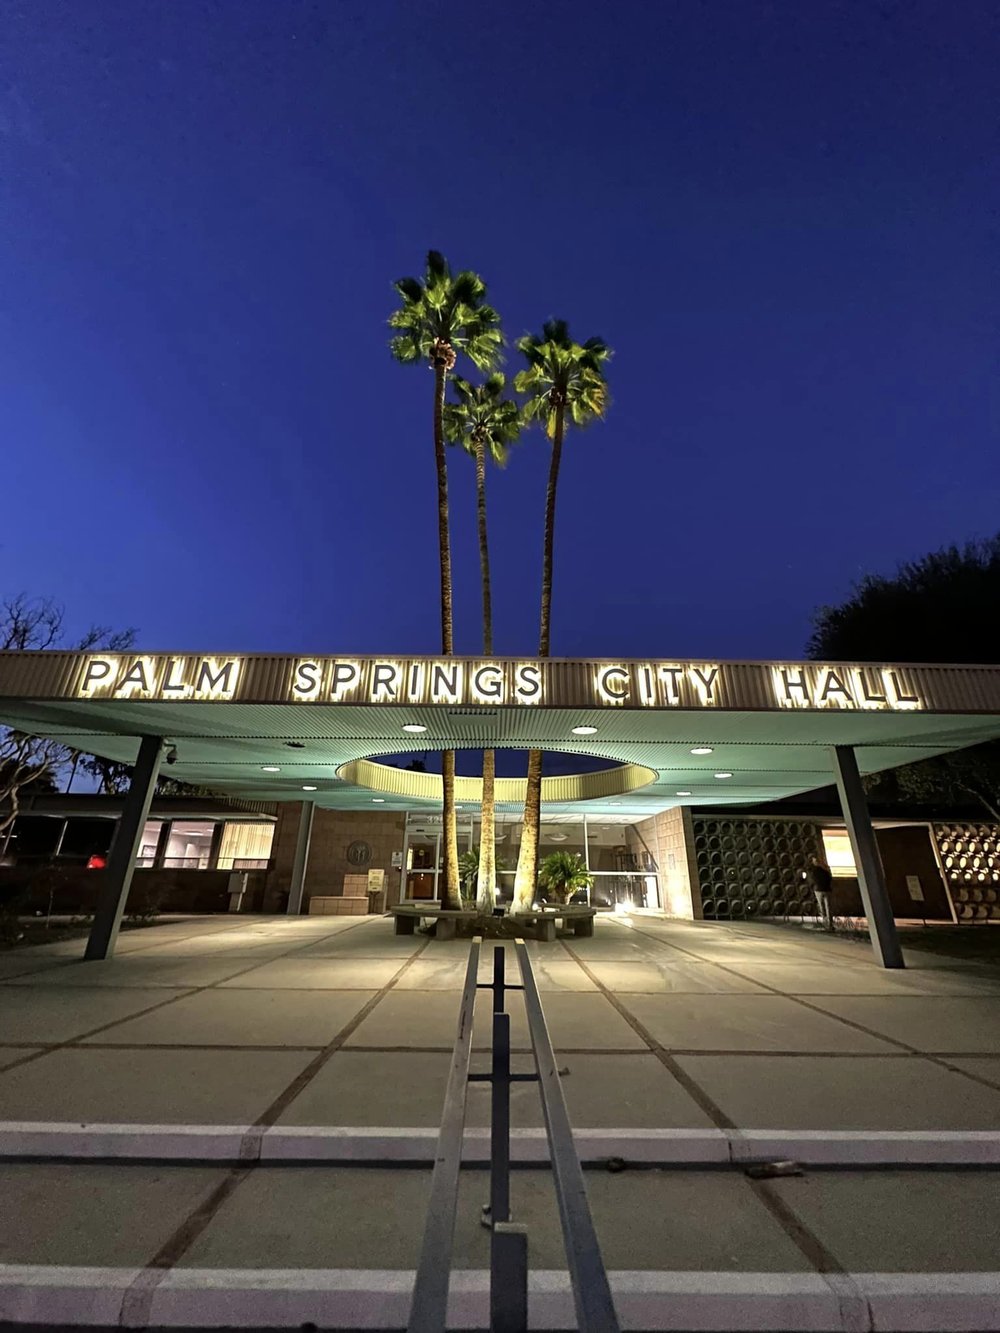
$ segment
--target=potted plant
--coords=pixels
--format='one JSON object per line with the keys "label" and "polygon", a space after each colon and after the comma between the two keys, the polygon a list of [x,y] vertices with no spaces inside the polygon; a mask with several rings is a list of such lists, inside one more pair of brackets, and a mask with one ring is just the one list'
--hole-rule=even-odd
{"label": "potted plant", "polygon": [[578,854],[563,850],[552,851],[545,857],[539,869],[538,883],[547,898],[565,906],[576,893],[589,888],[593,882],[593,876],[587,871],[583,858]]}

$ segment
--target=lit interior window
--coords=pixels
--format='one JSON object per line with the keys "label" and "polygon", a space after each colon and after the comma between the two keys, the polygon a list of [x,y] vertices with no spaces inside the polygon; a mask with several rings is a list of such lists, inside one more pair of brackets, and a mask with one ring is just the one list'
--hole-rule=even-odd
{"label": "lit interior window", "polygon": [[824,830],[822,836],[826,859],[832,874],[836,878],[856,877],[857,872],[849,837],[845,831]]}
{"label": "lit interior window", "polygon": [[268,822],[226,822],[223,831],[217,864],[219,869],[233,870],[266,868],[270,855],[275,825]]}

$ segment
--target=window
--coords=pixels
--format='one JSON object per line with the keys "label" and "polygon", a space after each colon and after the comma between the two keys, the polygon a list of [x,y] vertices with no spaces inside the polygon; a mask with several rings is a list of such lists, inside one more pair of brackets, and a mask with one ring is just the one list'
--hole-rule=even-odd
{"label": "window", "polygon": [[169,868],[194,869],[208,869],[215,822],[210,820],[177,820],[172,823],[166,845],[163,866]]}
{"label": "window", "polygon": [[250,822],[244,823],[228,822],[224,825],[218,859],[218,868],[224,870],[265,869],[270,857],[274,830],[274,824],[261,822]]}
{"label": "window", "polygon": [[137,868],[151,868],[155,866],[155,858],[160,835],[164,821],[157,819],[146,821],[141,835],[139,851],[136,862]]}
{"label": "window", "polygon": [[857,872],[849,836],[845,830],[823,830],[822,837],[827,863],[834,878],[856,878]]}

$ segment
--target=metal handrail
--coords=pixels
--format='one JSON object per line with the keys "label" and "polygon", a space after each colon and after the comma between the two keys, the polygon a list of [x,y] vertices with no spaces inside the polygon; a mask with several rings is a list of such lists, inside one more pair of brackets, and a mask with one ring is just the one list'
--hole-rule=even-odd
{"label": "metal handrail", "polygon": [[[473,1080],[488,1080],[492,1084],[490,1223],[492,1229],[491,1258],[490,1328],[507,1333],[527,1327],[527,1241],[525,1228],[510,1221],[509,1196],[510,1148],[509,1096],[511,1082],[531,1080],[539,1083],[551,1164],[579,1331],[583,1333],[619,1333],[618,1321],[590,1209],[551,1041],[524,941],[514,941],[522,984],[505,983],[505,949],[495,949],[493,982],[477,983],[481,940],[477,936],[471,948],[460,1008],[458,1032],[453,1052],[435,1158],[426,1222],[411,1304],[408,1333],[444,1333],[446,1319],[468,1083]],[[533,1075],[510,1073],[510,1016],[503,1011],[505,993],[522,989],[536,1071]],[[480,988],[493,991],[493,1046],[491,1074],[469,1074],[476,993]]]}
{"label": "metal handrail", "polygon": [[445,1328],[459,1178],[463,1145],[480,949],[480,938],[472,941],[460,1008],[458,1030],[450,1068],[436,1151],[426,1223],[411,1304],[407,1333],[440,1333]]}
{"label": "metal handrail", "polygon": [[522,980],[525,1007],[538,1078],[552,1169],[577,1318],[577,1326],[581,1333],[617,1333],[619,1327],[608,1280],[586,1194],[582,1169],[575,1146],[559,1073],[537,987],[524,942],[517,940],[515,949]]}

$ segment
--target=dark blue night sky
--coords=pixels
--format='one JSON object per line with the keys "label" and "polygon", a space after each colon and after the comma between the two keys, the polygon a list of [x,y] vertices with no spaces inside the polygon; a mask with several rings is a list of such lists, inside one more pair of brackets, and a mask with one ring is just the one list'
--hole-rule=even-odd
{"label": "dark blue night sky", "polygon": [[[999,527],[995,319],[998,197],[995,6],[975,0],[648,1],[457,4],[428,0],[309,3],[6,0],[0,23],[0,593],[46,593],[66,603],[73,623],[137,624],[147,648],[435,652],[439,645],[430,372],[394,365],[386,349],[392,278],[419,271],[428,246],[483,274],[511,339],[556,314],[581,338],[599,333],[615,348],[608,422],[567,440],[558,522],[553,650],[556,655],[797,656],[815,603],[842,598],[857,575]],[[498,650],[534,651],[547,443],[532,431],[505,472],[491,477]],[[458,649],[477,652],[480,632],[471,464],[452,455]]]}

